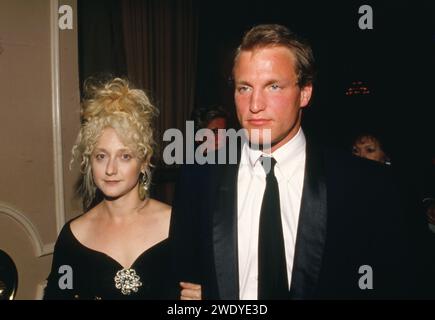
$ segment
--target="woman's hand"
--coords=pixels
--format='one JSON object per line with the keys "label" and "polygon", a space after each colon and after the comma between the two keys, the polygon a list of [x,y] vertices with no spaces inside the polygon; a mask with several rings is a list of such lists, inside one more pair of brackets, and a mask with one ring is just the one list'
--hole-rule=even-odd
{"label": "woman's hand", "polygon": [[201,285],[192,283],[184,282],[180,282],[181,292],[180,300],[201,300],[202,298],[202,290]]}

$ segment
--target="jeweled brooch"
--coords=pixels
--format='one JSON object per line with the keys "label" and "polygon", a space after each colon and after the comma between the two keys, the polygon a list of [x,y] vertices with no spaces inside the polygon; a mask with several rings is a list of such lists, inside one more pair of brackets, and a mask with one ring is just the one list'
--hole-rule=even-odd
{"label": "jeweled brooch", "polygon": [[139,288],[142,284],[140,281],[140,277],[137,275],[135,270],[133,269],[122,269],[117,272],[115,278],[114,276],[115,284],[116,288],[121,290],[122,294],[125,295],[129,295],[133,292],[137,292]]}

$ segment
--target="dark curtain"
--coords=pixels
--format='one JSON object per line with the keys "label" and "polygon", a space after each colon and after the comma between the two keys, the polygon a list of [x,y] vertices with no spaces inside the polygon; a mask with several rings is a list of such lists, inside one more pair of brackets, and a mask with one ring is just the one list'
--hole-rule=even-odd
{"label": "dark curtain", "polygon": [[[185,121],[189,119],[195,101],[195,84],[197,68],[198,8],[195,0],[122,0],[122,9],[124,38],[128,77],[134,84],[148,93],[151,99],[161,112],[156,125],[161,156],[164,147],[162,139],[164,131],[169,128],[176,128],[181,130],[184,136]],[[164,165],[161,157],[159,163],[154,173],[151,195],[156,198],[171,204],[177,173],[177,168],[173,166],[169,167]]]}
{"label": "dark curtain", "polygon": [[195,79],[197,59],[197,21],[198,17],[195,0],[123,0],[122,4],[125,48],[128,76],[135,84],[149,93],[153,101],[160,110],[159,122],[157,126],[161,134],[167,128],[177,128],[184,131],[185,122],[188,118],[193,107],[195,91]]}
{"label": "dark curtain", "polygon": [[114,76],[123,77],[127,75],[122,27],[121,4],[121,0],[78,0],[78,30],[80,87],[82,90],[83,81],[91,76]]}

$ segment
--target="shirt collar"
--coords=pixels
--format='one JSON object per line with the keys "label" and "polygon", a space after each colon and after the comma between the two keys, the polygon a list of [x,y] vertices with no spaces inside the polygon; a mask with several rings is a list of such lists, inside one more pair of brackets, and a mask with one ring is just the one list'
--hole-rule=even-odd
{"label": "shirt collar", "polygon": [[[286,179],[290,179],[292,175],[293,170],[290,169],[294,167],[294,163],[302,156],[305,154],[306,140],[305,136],[301,127],[298,131],[294,137],[272,153],[272,155],[277,162],[277,166]],[[245,146],[249,162],[251,169],[255,167],[258,161],[263,154],[261,150],[256,149],[252,149],[249,145],[249,143],[245,143]],[[264,156],[270,156],[269,154]]]}
{"label": "shirt collar", "polygon": [[277,162],[277,167],[283,177],[287,180],[291,179],[296,169],[300,164],[304,162],[305,158],[306,140],[302,128],[300,128],[297,134],[289,141],[281,147],[274,151],[272,155]]}
{"label": "shirt collar", "polygon": [[259,159],[263,154],[264,153],[260,150],[256,149],[252,149],[249,145],[249,143],[246,143],[245,145],[247,149],[247,152],[250,166],[253,168],[254,168],[257,163],[257,162]]}

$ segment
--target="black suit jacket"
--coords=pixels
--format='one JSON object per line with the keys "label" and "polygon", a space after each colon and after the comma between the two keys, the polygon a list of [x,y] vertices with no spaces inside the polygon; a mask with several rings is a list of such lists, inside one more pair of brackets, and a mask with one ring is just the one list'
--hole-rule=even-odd
{"label": "black suit jacket", "polygon": [[[367,298],[414,298],[418,289],[415,266],[422,264],[413,253],[413,242],[409,224],[406,219],[406,209],[401,200],[387,168],[377,163],[317,147],[307,142],[305,174],[290,292],[292,299]],[[174,246],[174,270],[180,281],[197,282],[203,284],[203,296],[208,299],[239,299],[237,224],[237,182],[238,164],[221,165],[188,165],[182,170],[176,190],[170,233]],[[373,289],[361,289],[359,284],[368,272],[359,268],[363,266],[369,266],[373,272]]]}

